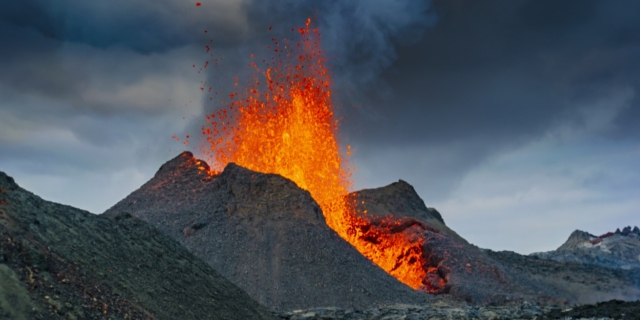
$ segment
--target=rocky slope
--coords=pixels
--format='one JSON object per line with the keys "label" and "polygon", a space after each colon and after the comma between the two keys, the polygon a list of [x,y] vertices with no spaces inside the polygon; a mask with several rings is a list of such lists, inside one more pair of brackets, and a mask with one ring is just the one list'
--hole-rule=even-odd
{"label": "rocky slope", "polygon": [[274,319],[273,315],[238,288],[174,241],[147,224],[126,214],[116,215],[108,218],[70,207],[46,201],[19,187],[12,178],[0,171],[0,319]]}
{"label": "rocky slope", "polygon": [[[428,229],[424,231],[427,240],[425,246],[428,252],[437,264],[446,267],[444,272],[452,295],[477,303],[509,303],[526,300],[539,303],[561,303],[576,304],[592,303],[612,299],[632,300],[640,298],[640,269],[630,270],[611,270],[596,264],[585,264],[584,260],[576,261],[569,260],[553,261],[540,259],[536,256],[527,257],[511,252],[498,252],[480,249],[470,244],[452,230],[446,226],[442,217],[434,208],[428,208],[409,184],[401,180],[387,186],[375,189],[367,189],[354,193],[358,202],[358,213],[378,217],[393,215],[409,217],[422,222],[439,232]],[[576,232],[558,251],[564,256],[573,251],[591,248],[609,248],[614,259],[623,260],[619,257],[636,257],[637,229],[628,228],[597,238],[586,234],[588,238],[584,241],[585,233]],[[601,254],[598,261],[604,261]]]}
{"label": "rocky slope", "polygon": [[326,306],[363,308],[394,303],[427,303],[431,297],[407,287],[371,263],[326,225],[322,212],[308,192],[297,187],[293,182],[278,175],[253,172],[230,163],[220,175],[212,176],[205,173],[206,163],[194,159],[192,153],[184,153],[163,165],[150,181],[105,212],[106,217],[127,212],[150,223],[179,242],[223,275],[245,290],[255,299],[271,308],[285,310]]}
{"label": "rocky slope", "polygon": [[447,282],[447,293],[462,301],[482,304],[495,303],[502,303],[516,299],[523,300],[552,300],[559,297],[552,291],[534,281],[528,277],[524,277],[487,256],[482,250],[470,244],[447,226],[439,212],[433,208],[428,208],[411,185],[401,180],[386,186],[374,189],[367,189],[352,193],[358,204],[357,211],[361,216],[370,218],[373,222],[385,217],[406,218],[414,220],[426,226],[422,232],[425,239],[424,250],[425,254],[430,260],[432,265],[438,265],[438,273]]}
{"label": "rocky slope", "polygon": [[351,194],[355,196],[358,206],[358,210],[361,214],[366,210],[366,214],[380,216],[399,215],[415,219],[423,222],[447,235],[451,236],[465,243],[468,242],[448,227],[447,227],[440,213],[434,208],[428,208],[412,186],[403,180],[400,180],[384,187],[369,189],[364,189]]}
{"label": "rocky slope", "polygon": [[637,226],[632,229],[630,226],[622,229],[618,229],[614,232],[610,232],[600,236],[596,236],[584,231],[578,230],[574,231],[569,237],[567,241],[556,250],[547,252],[534,253],[530,255],[543,259],[565,262],[575,262],[599,266],[607,268],[624,269],[629,269],[640,268],[640,230]]}

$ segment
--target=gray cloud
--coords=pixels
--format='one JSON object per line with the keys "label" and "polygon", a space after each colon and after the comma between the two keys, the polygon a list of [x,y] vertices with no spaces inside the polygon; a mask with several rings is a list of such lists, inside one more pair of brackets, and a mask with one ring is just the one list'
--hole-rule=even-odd
{"label": "gray cloud", "polygon": [[[46,197],[100,212],[146,180],[166,160],[187,147],[170,139],[171,135],[196,134],[203,123],[202,114],[222,105],[209,102],[199,89],[202,80],[223,94],[233,89],[233,77],[247,78],[250,53],[267,56],[265,47],[274,38],[291,37],[290,27],[302,25],[309,16],[322,29],[324,49],[330,60],[336,104],[344,118],[341,141],[354,146],[357,187],[377,187],[401,178],[413,184],[428,204],[446,207],[456,228],[477,236],[482,232],[464,226],[479,198],[500,199],[501,186],[512,180],[527,179],[544,170],[540,164],[500,174],[494,165],[503,163],[503,156],[516,152],[533,155],[540,161],[558,156],[557,168],[569,168],[577,159],[607,152],[621,155],[610,160],[635,173],[621,150],[638,147],[640,112],[640,4],[629,2],[520,0],[505,2],[446,0],[427,1],[411,0],[386,1],[200,0],[202,6],[180,0],[55,1],[29,0],[0,2],[0,148],[0,170],[6,170],[31,190]],[[583,191],[588,194],[606,184],[605,194],[626,195],[619,203],[630,203],[637,183],[617,184],[606,162],[576,164],[576,169],[599,165],[601,174],[572,176],[557,193]],[[224,61],[197,73],[210,57],[203,47],[213,38],[213,56]],[[588,149],[577,157],[557,155],[558,151],[578,143]],[[589,199],[563,203],[562,210],[578,212]],[[536,142],[551,138],[561,147],[535,149]],[[500,213],[504,217],[518,208],[512,198]],[[488,173],[495,175],[494,188],[483,188]],[[616,216],[629,218],[629,209],[618,206]],[[575,217],[568,213],[562,226],[572,226]],[[550,211],[554,203],[541,201],[539,208]],[[603,196],[599,205],[603,208],[615,198]],[[525,219],[503,223],[503,228],[524,223]],[[525,192],[532,186],[525,183],[513,189]]]}
{"label": "gray cloud", "polygon": [[[370,130],[357,138],[364,141],[369,140],[388,144],[449,140],[479,135],[521,137],[540,134],[559,118],[576,117],[579,106],[621,87],[631,87],[636,90],[640,84],[640,62],[636,58],[640,52],[640,23],[633,15],[640,13],[640,5],[632,4],[622,6],[594,1],[565,1],[553,4],[543,1],[512,1],[508,3],[455,1],[439,1],[433,6],[439,22],[427,31],[417,44],[399,47],[397,61],[384,76],[392,94],[386,97],[377,95],[375,91],[367,92],[371,98],[358,115],[367,120],[362,122],[364,127],[385,128],[381,130]],[[635,97],[633,107],[621,114],[618,124],[624,125],[630,116],[637,116],[639,100]]]}
{"label": "gray cloud", "polygon": [[[190,18],[204,24],[205,18],[197,13],[181,15],[178,9],[172,17],[167,11],[163,16],[148,16],[144,19],[157,19],[164,27],[154,30],[154,24],[138,21],[139,15],[127,13],[127,6],[101,8],[105,3],[53,2],[26,1],[0,4],[0,119],[0,167],[20,180],[26,181],[26,187],[50,199],[76,199],[77,204],[94,212],[100,212],[135,188],[128,182],[120,188],[110,184],[123,182],[126,174],[150,176],[163,161],[181,151],[185,147],[171,140],[171,134],[182,134],[187,121],[183,117],[200,113],[199,96],[199,78],[192,68],[194,52],[201,50],[187,34],[184,44],[169,41],[162,47],[135,40],[150,37],[163,43],[168,32],[187,32],[186,24]],[[65,191],[68,196],[61,197],[61,189],[55,187],[57,182],[71,188]],[[199,37],[204,29],[197,26],[189,33]],[[242,23],[240,13],[229,12],[228,19],[238,17]],[[128,25],[132,28],[119,29],[114,24]],[[139,6],[144,3],[139,1],[128,6]],[[94,190],[87,189],[93,180]],[[188,9],[198,10],[191,3]],[[87,34],[73,33],[79,30]],[[133,23],[142,23],[134,28]]]}
{"label": "gray cloud", "polygon": [[202,31],[210,28],[213,36],[222,44],[236,42],[246,23],[244,14],[245,0],[199,0],[203,5],[199,7],[195,6],[196,1],[164,0],[137,0],[87,1],[81,2],[70,0],[51,1],[41,0],[26,0],[17,2],[4,2],[0,4],[0,19],[15,25],[32,28],[47,37],[58,40],[85,44],[104,49],[118,46],[122,46],[141,53],[148,54],[165,51],[192,43],[206,38]]}
{"label": "gray cloud", "polygon": [[434,24],[435,18],[429,12],[431,2],[407,0],[393,1],[364,0],[350,1],[308,1],[279,0],[275,1],[253,1],[246,6],[248,29],[241,43],[234,47],[216,46],[216,52],[226,60],[219,68],[209,71],[208,83],[213,85],[222,92],[231,90],[228,79],[238,75],[241,80],[248,76],[246,67],[251,53],[262,59],[269,59],[273,56],[264,48],[272,44],[271,39],[298,38],[291,28],[304,25],[307,18],[312,18],[314,25],[320,28],[322,35],[322,47],[329,60],[332,70],[340,70],[332,74],[336,90],[340,105],[349,102],[350,92],[376,82],[381,72],[395,61],[396,55],[395,43],[414,43],[425,29]]}
{"label": "gray cloud", "polygon": [[[361,105],[348,110],[346,136],[356,149],[355,162],[373,168],[371,158],[377,158],[387,150],[429,150],[429,155],[443,159],[459,156],[457,160],[431,167],[424,161],[408,158],[384,156],[398,160],[375,165],[375,172],[386,171],[388,176],[410,176],[415,167],[440,178],[433,182],[442,188],[422,184],[418,190],[433,196],[432,200],[448,196],[460,179],[493,156],[538,139],[559,123],[570,123],[578,127],[589,127],[603,110],[591,107],[596,101],[608,101],[615,92],[632,92],[627,97],[625,107],[612,113],[612,118],[605,120],[610,128],[592,134],[614,143],[626,139],[639,140],[640,100],[636,93],[640,91],[640,60],[636,59],[640,51],[640,23],[634,16],[640,13],[640,4],[623,5],[591,1],[564,1],[560,3],[543,1],[476,2],[468,1],[435,1],[432,7],[438,21],[413,44],[397,44],[397,60],[383,74],[379,85],[366,88],[360,93]],[[444,176],[438,172],[453,172]]]}

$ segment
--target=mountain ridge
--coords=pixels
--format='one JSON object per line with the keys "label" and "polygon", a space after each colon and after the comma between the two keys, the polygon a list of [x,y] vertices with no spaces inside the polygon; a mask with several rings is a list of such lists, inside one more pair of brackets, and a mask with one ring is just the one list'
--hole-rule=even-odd
{"label": "mountain ridge", "polygon": [[545,252],[538,252],[530,254],[530,256],[562,262],[575,262],[600,266],[606,268],[623,269],[627,270],[632,269],[640,269],[640,229],[636,226],[632,229],[630,225],[620,230],[619,228],[614,232],[608,232],[599,236],[580,230],[576,230],[571,233],[569,237],[558,249]]}

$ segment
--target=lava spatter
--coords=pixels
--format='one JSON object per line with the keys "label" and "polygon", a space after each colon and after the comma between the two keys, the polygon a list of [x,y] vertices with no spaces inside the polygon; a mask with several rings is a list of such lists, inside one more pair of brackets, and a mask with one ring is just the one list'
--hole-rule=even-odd
{"label": "lava spatter", "polygon": [[390,217],[383,221],[375,221],[365,215],[356,214],[355,203],[347,196],[352,184],[352,169],[341,152],[338,142],[338,120],[335,114],[332,99],[332,83],[325,56],[321,48],[321,32],[308,20],[304,26],[291,30],[299,36],[299,41],[272,38],[273,46],[267,47],[275,58],[256,63],[252,54],[251,66],[255,73],[245,88],[229,94],[230,102],[225,108],[206,116],[207,124],[201,128],[206,141],[199,155],[212,165],[210,173],[220,172],[228,163],[233,162],[254,171],[279,174],[293,181],[300,187],[310,192],[323,211],[327,225],[364,255],[388,273],[412,288],[435,293],[444,289],[445,280],[437,274],[436,268],[428,265],[424,252],[424,237],[420,234],[424,227],[420,224],[407,224],[405,220]]}

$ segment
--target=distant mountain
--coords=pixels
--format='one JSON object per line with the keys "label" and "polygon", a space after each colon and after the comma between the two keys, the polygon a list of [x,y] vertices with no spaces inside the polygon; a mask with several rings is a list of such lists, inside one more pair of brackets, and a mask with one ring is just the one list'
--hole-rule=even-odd
{"label": "distant mountain", "polygon": [[46,201],[19,187],[12,178],[0,171],[0,319],[236,319],[276,319],[273,315],[238,288],[176,242],[149,225],[127,214],[115,215],[108,218],[71,207]]}
{"label": "distant mountain", "polygon": [[640,268],[640,230],[636,225],[633,229],[629,225],[622,230],[618,229],[614,232],[609,232],[600,236],[596,236],[580,230],[575,230],[569,237],[565,243],[560,246],[557,250],[537,253],[533,253],[530,255],[543,259],[547,259],[564,262],[576,262],[586,264],[595,265],[607,268],[626,269],[626,270]]}

